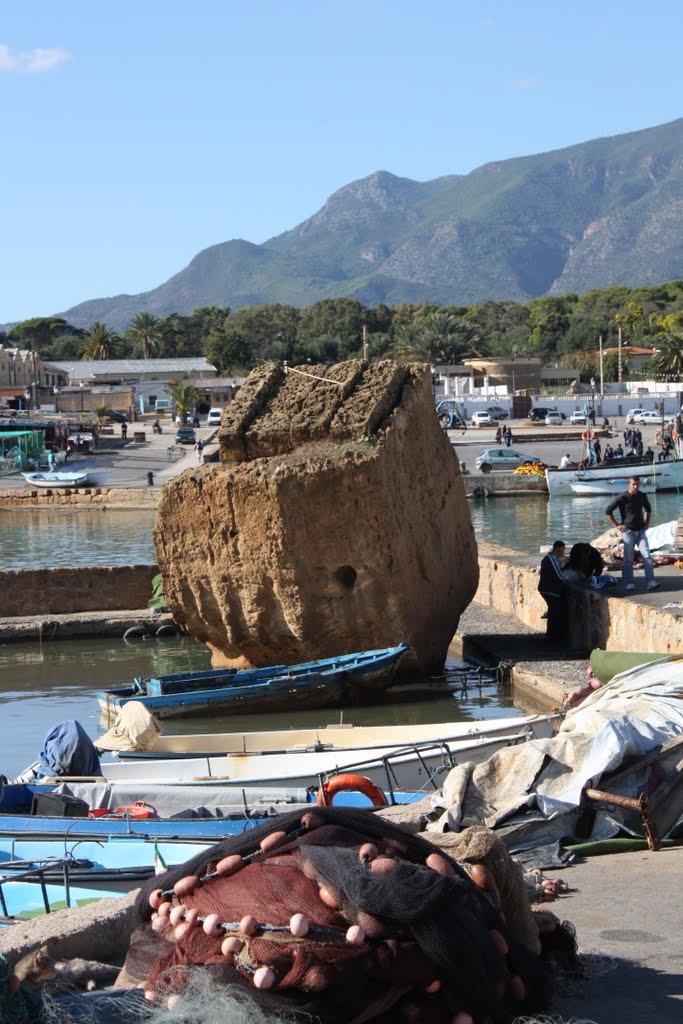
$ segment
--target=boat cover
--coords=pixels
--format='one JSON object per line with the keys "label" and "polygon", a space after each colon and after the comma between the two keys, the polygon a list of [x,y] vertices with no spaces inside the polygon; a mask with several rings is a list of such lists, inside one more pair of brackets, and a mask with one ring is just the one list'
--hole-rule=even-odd
{"label": "boat cover", "polygon": [[[683,735],[683,657],[634,667],[614,677],[610,683],[592,694],[568,714],[557,735],[551,739],[535,740],[499,751],[481,765],[461,764],[450,771],[440,792],[433,797],[433,805],[444,809],[441,818],[430,827],[437,831],[458,830],[480,823],[502,831],[508,849],[518,851],[546,844],[574,835],[584,790],[587,786],[637,798],[643,790],[651,794],[663,777],[670,780],[683,763],[682,743],[671,742]],[[615,809],[596,813],[590,839],[606,839],[624,830],[634,835],[642,835],[639,816]],[[672,751],[652,763],[623,772],[623,778],[601,786],[603,776],[659,750],[669,742]],[[683,817],[683,806],[670,806],[666,814],[673,825],[667,832],[672,835]],[[682,802],[680,790],[672,800]]]}
{"label": "boat cover", "polygon": [[260,815],[267,816],[268,808],[278,805],[307,805],[307,791],[303,788],[267,787],[233,788],[229,790],[217,786],[187,785],[175,785],[154,787],[154,784],[126,783],[108,783],[103,780],[99,782],[65,782],[55,788],[54,792],[65,795],[70,795],[86,801],[91,809],[125,807],[131,807],[141,799],[161,818],[181,818],[232,817],[243,813],[246,807],[250,809],[258,807]]}
{"label": "boat cover", "polygon": [[95,741],[95,746],[101,750],[113,751],[122,750],[144,751],[153,746],[158,735],[164,732],[162,725],[149,709],[138,701],[128,701],[118,712],[113,726]]}
{"label": "boat cover", "polygon": [[93,743],[79,722],[72,720],[66,720],[52,727],[46,735],[40,757],[38,775],[99,775],[101,771],[99,757]]}

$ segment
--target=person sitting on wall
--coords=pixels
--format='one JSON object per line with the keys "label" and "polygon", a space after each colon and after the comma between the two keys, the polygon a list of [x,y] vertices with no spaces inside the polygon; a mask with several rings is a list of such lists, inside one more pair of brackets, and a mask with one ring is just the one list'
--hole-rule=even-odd
{"label": "person sitting on wall", "polygon": [[563,562],[565,555],[566,547],[564,542],[556,539],[550,552],[541,560],[538,590],[548,606],[546,617],[547,621],[546,636],[552,642],[562,641],[565,630],[568,610],[567,591],[568,578],[563,569]]}

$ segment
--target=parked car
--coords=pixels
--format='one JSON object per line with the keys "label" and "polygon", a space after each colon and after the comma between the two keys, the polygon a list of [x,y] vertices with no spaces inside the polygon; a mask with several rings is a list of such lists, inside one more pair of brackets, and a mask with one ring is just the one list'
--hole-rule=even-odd
{"label": "parked car", "polygon": [[583,425],[587,424],[587,416],[584,412],[576,411],[570,415],[570,423],[573,425]]}
{"label": "parked car", "polygon": [[206,421],[207,426],[219,426],[221,422],[222,410],[221,408],[211,408],[208,413]]}
{"label": "parked car", "polygon": [[562,425],[563,418],[561,413],[554,411],[550,411],[546,414],[545,421],[545,425]]}
{"label": "parked car", "polygon": [[[528,419],[533,422],[539,422],[545,419],[546,415],[550,412],[557,412],[557,410],[549,407],[533,407],[528,414]],[[565,417],[563,413],[558,414],[564,419]]]}
{"label": "parked car", "polygon": [[499,406],[490,406],[487,410],[491,416],[495,420],[500,420],[508,418],[509,414],[506,410]]}
{"label": "parked car", "polygon": [[644,410],[639,408],[635,408],[628,411],[626,415],[626,423],[631,424],[639,422]]}
{"label": "parked car", "polygon": [[532,454],[524,453],[512,448],[503,447],[484,450],[475,460],[475,467],[485,473],[489,473],[493,469],[503,469],[514,470],[520,465],[529,465],[543,460]]}
{"label": "parked car", "polygon": [[465,423],[454,399],[445,399],[437,403],[436,411],[439,422],[444,429],[450,429],[460,427],[464,427]]}
{"label": "parked car", "polygon": [[192,427],[182,426],[177,431],[175,437],[175,444],[187,444],[194,445],[196,442],[196,435],[195,431]]}
{"label": "parked car", "polygon": [[128,423],[129,421],[128,416],[118,411],[109,409],[105,415],[107,419],[113,422],[122,423]]}
{"label": "parked car", "polygon": [[483,425],[491,425],[494,421],[491,415],[488,411],[477,411],[472,414],[472,425],[477,427]]}
{"label": "parked car", "polygon": [[661,414],[655,411],[644,411],[635,422],[645,425],[649,424],[652,425],[663,425],[665,421],[665,417]]}

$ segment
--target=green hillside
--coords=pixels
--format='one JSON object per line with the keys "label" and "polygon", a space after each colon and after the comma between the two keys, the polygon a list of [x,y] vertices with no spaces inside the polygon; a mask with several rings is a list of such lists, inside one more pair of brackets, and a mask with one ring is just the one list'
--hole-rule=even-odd
{"label": "green hillside", "polygon": [[421,183],[380,171],[340,189],[307,221],[259,246],[237,239],[203,250],[184,269],[152,292],[87,301],[61,314],[78,327],[99,319],[121,329],[143,308],[161,316],[211,305],[237,307],[270,303],[306,306],[320,299],[337,296],[357,298],[366,304],[428,301],[442,305],[509,299],[524,302],[542,295],[654,283],[683,277],[683,119],[656,128],[597,140],[548,153],[487,164],[464,176],[448,176]]}

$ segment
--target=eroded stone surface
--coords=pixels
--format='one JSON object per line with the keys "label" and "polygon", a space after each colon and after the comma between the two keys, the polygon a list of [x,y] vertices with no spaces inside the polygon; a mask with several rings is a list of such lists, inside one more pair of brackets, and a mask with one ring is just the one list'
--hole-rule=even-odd
{"label": "eroded stone surface", "polygon": [[165,597],[175,620],[213,648],[215,664],[255,664],[290,663],[407,641],[421,671],[441,667],[460,615],[473,596],[478,582],[477,551],[457,459],[435,416],[429,367],[387,361],[369,364],[351,361],[330,367],[316,366],[289,370],[270,363],[252,374],[224,416],[220,437],[221,464],[187,471],[164,486],[155,533],[157,554],[164,577]]}

